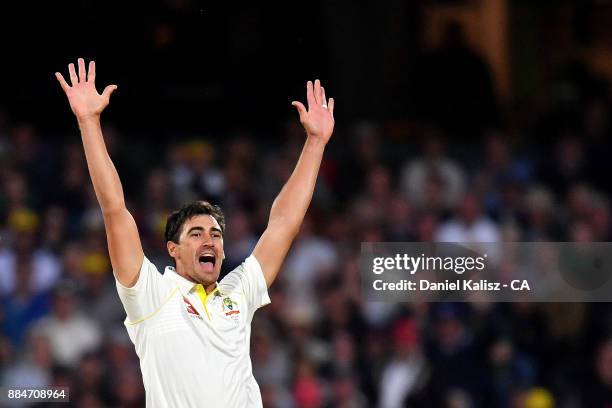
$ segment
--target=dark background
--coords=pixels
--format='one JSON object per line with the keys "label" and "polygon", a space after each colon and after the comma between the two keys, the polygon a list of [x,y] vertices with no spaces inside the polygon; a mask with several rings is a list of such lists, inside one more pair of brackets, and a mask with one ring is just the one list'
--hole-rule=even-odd
{"label": "dark background", "polygon": [[[253,128],[269,127],[290,115],[290,100],[303,97],[303,83],[308,79],[331,80],[334,72],[330,58],[333,53],[333,18],[325,13],[318,2],[221,2],[199,1],[174,2],[70,1],[58,3],[36,1],[13,3],[2,15],[3,61],[1,71],[4,79],[2,103],[20,116],[32,115],[50,128],[65,128],[71,119],[61,108],[63,96],[53,81],[53,72],[66,69],[67,64],[79,56],[98,61],[101,84],[117,83],[121,92],[108,115],[120,126],[142,129],[199,129],[206,127],[246,126]],[[381,85],[354,84],[364,88],[363,103],[367,104],[367,90]],[[368,44],[360,44],[366,54]],[[352,67],[356,72],[366,67]]]}
{"label": "dark background", "polygon": [[[461,1],[315,1],[217,2],[180,0],[125,2],[115,1],[4,2],[0,7],[0,382],[5,385],[70,385],[75,407],[143,406],[144,391],[136,356],[123,327],[124,314],[114,287],[100,212],[91,188],[74,117],[53,74],[80,57],[96,60],[98,89],[112,83],[119,86],[102,118],[109,151],[121,177],[129,207],[139,226],[146,255],[161,269],[169,262],[161,234],[167,214],[191,199],[206,199],[221,204],[228,218],[225,269],[241,263],[265,228],[271,203],[293,169],[304,140],[291,100],[305,100],[305,81],[319,78],[336,101],[336,129],[324,157],[313,201],[303,227],[271,292],[272,304],[257,312],[252,334],[253,369],[267,407],[506,407],[510,408],[609,407],[612,403],[612,312],[611,303],[413,304],[373,304],[362,299],[357,266],[360,242],[499,241],[610,241],[612,237],[611,182],[612,1],[481,0]],[[66,357],[58,343],[74,353]],[[61,335],[74,329],[67,342]]]}

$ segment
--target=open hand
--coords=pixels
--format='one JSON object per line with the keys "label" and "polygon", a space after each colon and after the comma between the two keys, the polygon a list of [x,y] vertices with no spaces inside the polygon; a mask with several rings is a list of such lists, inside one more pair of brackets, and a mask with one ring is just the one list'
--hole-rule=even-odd
{"label": "open hand", "polygon": [[108,85],[100,95],[95,88],[95,62],[90,60],[88,73],[86,73],[84,59],[78,58],[78,77],[73,63],[69,64],[68,68],[72,87],[67,83],[59,72],[54,73],[56,77],[67,96],[73,112],[79,120],[99,116],[109,103],[109,98],[113,91],[117,89],[116,85]]}
{"label": "open hand", "polygon": [[295,101],[291,104],[296,107],[300,117],[300,121],[304,127],[309,137],[313,137],[319,139],[325,143],[329,142],[334,126],[334,119],[333,115],[334,105],[334,99],[330,98],[328,104],[324,89],[321,85],[319,80],[315,80],[314,84],[310,81],[307,82],[307,95],[308,111],[301,102]]}

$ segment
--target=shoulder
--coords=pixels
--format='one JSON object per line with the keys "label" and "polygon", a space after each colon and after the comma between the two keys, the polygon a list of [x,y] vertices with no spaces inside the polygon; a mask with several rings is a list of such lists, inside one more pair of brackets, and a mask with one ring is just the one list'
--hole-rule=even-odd
{"label": "shoulder", "polygon": [[245,259],[242,263],[228,273],[219,283],[220,288],[222,291],[224,287],[231,287],[240,282],[241,280],[256,277],[263,274],[260,264],[255,255],[251,254],[250,256]]}
{"label": "shoulder", "polygon": [[119,280],[115,279],[117,288],[120,292],[124,292],[137,291],[147,284],[150,279],[156,280],[161,279],[163,275],[159,271],[157,267],[144,255],[142,263],[136,282],[131,286],[126,286],[120,283]]}
{"label": "shoulder", "polygon": [[271,302],[268,295],[266,281],[260,264],[255,255],[251,254],[237,267],[225,276],[219,283],[219,290],[222,295],[227,295],[238,294],[246,298],[251,318],[253,312],[260,307]]}

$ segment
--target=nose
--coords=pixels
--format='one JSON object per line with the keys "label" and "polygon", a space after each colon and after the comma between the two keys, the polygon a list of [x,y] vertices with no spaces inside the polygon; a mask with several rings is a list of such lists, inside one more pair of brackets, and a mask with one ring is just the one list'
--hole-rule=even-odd
{"label": "nose", "polygon": [[209,247],[213,246],[213,241],[211,236],[209,235],[211,234],[203,234],[203,245]]}

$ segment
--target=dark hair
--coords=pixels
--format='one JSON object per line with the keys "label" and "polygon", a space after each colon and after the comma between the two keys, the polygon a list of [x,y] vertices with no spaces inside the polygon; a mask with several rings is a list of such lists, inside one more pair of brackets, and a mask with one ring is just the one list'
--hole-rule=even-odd
{"label": "dark hair", "polygon": [[193,217],[199,215],[211,215],[219,224],[223,233],[225,229],[225,218],[221,208],[217,205],[213,205],[206,201],[195,201],[170,214],[167,219],[165,231],[165,237],[166,241],[170,241],[178,243],[181,231],[184,223]]}

